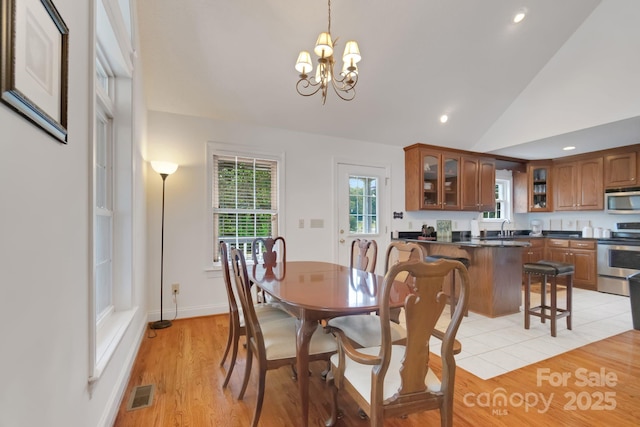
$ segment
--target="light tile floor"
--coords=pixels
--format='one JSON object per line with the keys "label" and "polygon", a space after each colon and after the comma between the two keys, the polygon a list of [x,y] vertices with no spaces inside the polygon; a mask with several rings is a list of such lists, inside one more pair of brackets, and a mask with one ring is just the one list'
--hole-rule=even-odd
{"label": "light tile floor", "polygon": [[[573,307],[572,330],[566,330],[566,317],[558,321],[557,337],[551,337],[549,319],[543,325],[538,317],[532,316],[530,330],[524,330],[524,316],[523,312],[497,318],[489,318],[470,312],[468,317],[464,317],[456,338],[462,343],[462,352],[456,356],[457,366],[483,379],[488,379],[608,337],[633,329],[629,297],[626,297],[574,288],[573,293]],[[438,329],[445,330],[450,320],[448,306],[438,322]],[[439,355],[440,341],[434,338],[431,342],[430,350]],[[564,308],[565,292],[561,290],[558,294],[558,306]],[[539,294],[532,293],[532,306],[539,304]]]}

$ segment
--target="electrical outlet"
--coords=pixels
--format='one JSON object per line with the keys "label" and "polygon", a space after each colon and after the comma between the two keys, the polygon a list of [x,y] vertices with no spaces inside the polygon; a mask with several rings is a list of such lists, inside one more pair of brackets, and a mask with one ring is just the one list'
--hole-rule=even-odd
{"label": "electrical outlet", "polygon": [[179,283],[175,283],[171,285],[172,294],[176,295],[180,293],[180,285]]}

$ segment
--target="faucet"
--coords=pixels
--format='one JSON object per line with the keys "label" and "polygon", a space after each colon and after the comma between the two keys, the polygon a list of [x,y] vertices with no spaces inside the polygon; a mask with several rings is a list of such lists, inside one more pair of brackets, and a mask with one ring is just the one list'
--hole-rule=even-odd
{"label": "faucet", "polygon": [[511,223],[509,219],[505,219],[501,224],[501,231],[500,235],[503,236],[505,236],[504,225],[506,223]]}

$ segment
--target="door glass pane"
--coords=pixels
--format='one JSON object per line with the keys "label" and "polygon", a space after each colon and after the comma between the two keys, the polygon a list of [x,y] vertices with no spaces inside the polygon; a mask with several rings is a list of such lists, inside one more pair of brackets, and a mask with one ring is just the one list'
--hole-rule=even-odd
{"label": "door glass pane", "polygon": [[350,233],[365,234],[378,234],[378,218],[377,189],[378,181],[376,177],[353,176],[349,176],[349,221]]}
{"label": "door glass pane", "polygon": [[424,178],[424,205],[426,206],[438,204],[438,173],[439,175],[438,166],[439,157],[427,155],[423,157]]}

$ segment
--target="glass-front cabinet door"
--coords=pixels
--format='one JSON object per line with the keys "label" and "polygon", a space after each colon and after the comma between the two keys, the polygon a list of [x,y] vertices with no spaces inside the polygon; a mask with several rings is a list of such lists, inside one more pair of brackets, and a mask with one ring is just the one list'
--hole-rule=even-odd
{"label": "glass-front cabinet door", "polygon": [[440,169],[440,160],[441,156],[438,154],[423,154],[423,209],[441,209],[441,205],[440,190],[441,186]]}
{"label": "glass-front cabinet door", "polygon": [[549,165],[542,165],[528,164],[529,190],[529,212],[547,212],[552,211],[552,195],[550,167]]}
{"label": "glass-front cabinet door", "polygon": [[459,177],[460,163],[460,158],[456,156],[438,153],[423,151],[422,155],[423,169],[423,204],[422,209],[456,210],[460,208],[460,181]]}
{"label": "glass-front cabinet door", "polygon": [[455,156],[443,155],[442,161],[443,183],[442,193],[443,209],[448,210],[460,209],[460,181],[459,177],[460,163],[460,158]]}

